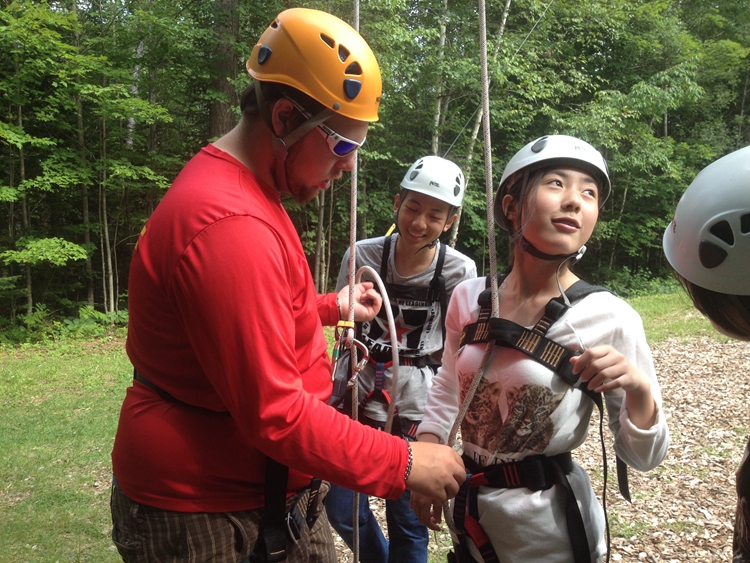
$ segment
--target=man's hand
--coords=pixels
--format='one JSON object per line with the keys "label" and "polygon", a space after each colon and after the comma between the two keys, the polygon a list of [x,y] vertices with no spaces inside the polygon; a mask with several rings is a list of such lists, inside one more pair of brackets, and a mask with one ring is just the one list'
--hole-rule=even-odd
{"label": "man's hand", "polygon": [[456,495],[466,478],[464,465],[458,453],[448,446],[419,441],[421,442],[411,442],[413,457],[412,469],[405,486],[412,492],[427,498],[430,503],[441,505]]}
{"label": "man's hand", "polygon": [[443,505],[434,499],[412,492],[410,499],[410,505],[420,522],[428,528],[435,531],[441,531],[442,511]]}
{"label": "man's hand", "polygon": [[[354,285],[354,320],[358,322],[369,321],[373,319],[379,311],[382,303],[382,297],[374,288],[373,282],[362,282]],[[349,286],[346,286],[339,291],[338,296],[342,320],[349,319]]]}

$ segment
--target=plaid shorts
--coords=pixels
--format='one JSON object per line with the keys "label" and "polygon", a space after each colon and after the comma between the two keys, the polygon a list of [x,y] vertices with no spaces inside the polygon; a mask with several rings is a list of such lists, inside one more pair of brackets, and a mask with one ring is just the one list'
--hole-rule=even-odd
{"label": "plaid shorts", "polygon": [[[118,486],[113,485],[110,505],[113,522],[112,539],[125,563],[199,563],[209,561],[213,563],[237,563],[251,554],[256,546],[263,509],[222,513],[186,513],[161,510],[138,503],[127,497]],[[287,551],[287,563],[335,563],[337,559],[332,534],[322,501],[319,505],[320,514],[311,529],[303,528],[303,533],[298,541],[289,545]],[[296,495],[287,500],[288,511],[300,497]]]}

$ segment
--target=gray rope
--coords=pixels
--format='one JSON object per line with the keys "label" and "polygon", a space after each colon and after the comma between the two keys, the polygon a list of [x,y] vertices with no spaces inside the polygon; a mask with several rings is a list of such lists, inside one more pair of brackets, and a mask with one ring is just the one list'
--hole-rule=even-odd
{"label": "gray rope", "polygon": [[[486,204],[489,254],[492,300],[492,317],[499,317],[499,307],[497,285],[497,264],[493,204],[493,186],[490,133],[489,88],[487,53],[486,18],[485,0],[479,0],[481,69],[482,89],[483,124]],[[494,345],[491,341],[487,346],[479,368],[459,410],[458,415],[450,432],[448,445],[454,447],[457,434],[464,417],[489,364]],[[443,509],[446,522],[450,530],[455,532],[455,526],[448,502]]]}

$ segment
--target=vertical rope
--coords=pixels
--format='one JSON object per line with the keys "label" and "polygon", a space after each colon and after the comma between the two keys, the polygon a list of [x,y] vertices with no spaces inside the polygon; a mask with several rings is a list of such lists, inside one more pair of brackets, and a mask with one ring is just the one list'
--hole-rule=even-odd
{"label": "vertical rope", "polygon": [[[351,173],[350,226],[349,286],[349,321],[354,322],[354,295],[356,260],[356,233],[358,200],[357,196],[358,176],[358,153],[355,151],[354,163]],[[353,505],[352,516],[353,538],[352,543],[353,561],[358,563],[360,550],[359,541],[359,519],[360,495],[357,491],[353,491]],[[358,383],[355,379],[352,388],[352,410],[351,415],[353,420],[358,420]],[[353,28],[359,33],[359,0],[354,0],[353,11]],[[351,355],[352,376],[354,376],[354,370],[356,362],[356,351],[352,348]],[[350,328],[352,335],[354,339],[354,331]]]}
{"label": "vertical rope", "polygon": [[[492,317],[499,317],[499,310],[497,283],[497,263],[493,205],[493,186],[490,133],[489,88],[487,53],[486,10],[484,0],[479,0],[479,18],[482,97],[485,180],[486,204],[489,256],[489,268],[491,279],[492,305]],[[494,342],[488,342],[479,368],[465,397],[449,435],[448,445],[453,447],[461,424],[471,402],[480,384],[490,360],[494,346]],[[455,527],[449,503],[446,503],[443,510],[446,522],[450,530],[455,531]]]}

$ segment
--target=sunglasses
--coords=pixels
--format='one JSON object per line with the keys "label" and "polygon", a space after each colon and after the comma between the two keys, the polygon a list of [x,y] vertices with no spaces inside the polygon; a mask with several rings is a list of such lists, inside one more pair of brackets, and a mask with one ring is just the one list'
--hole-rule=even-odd
{"label": "sunglasses", "polygon": [[[339,157],[343,157],[348,155],[359,148],[365,143],[365,138],[360,142],[353,141],[340,135],[322,123],[317,125],[316,129],[324,136],[331,151],[335,155]],[[297,110],[308,120],[313,116],[296,101],[290,97],[283,96],[292,103]]]}

